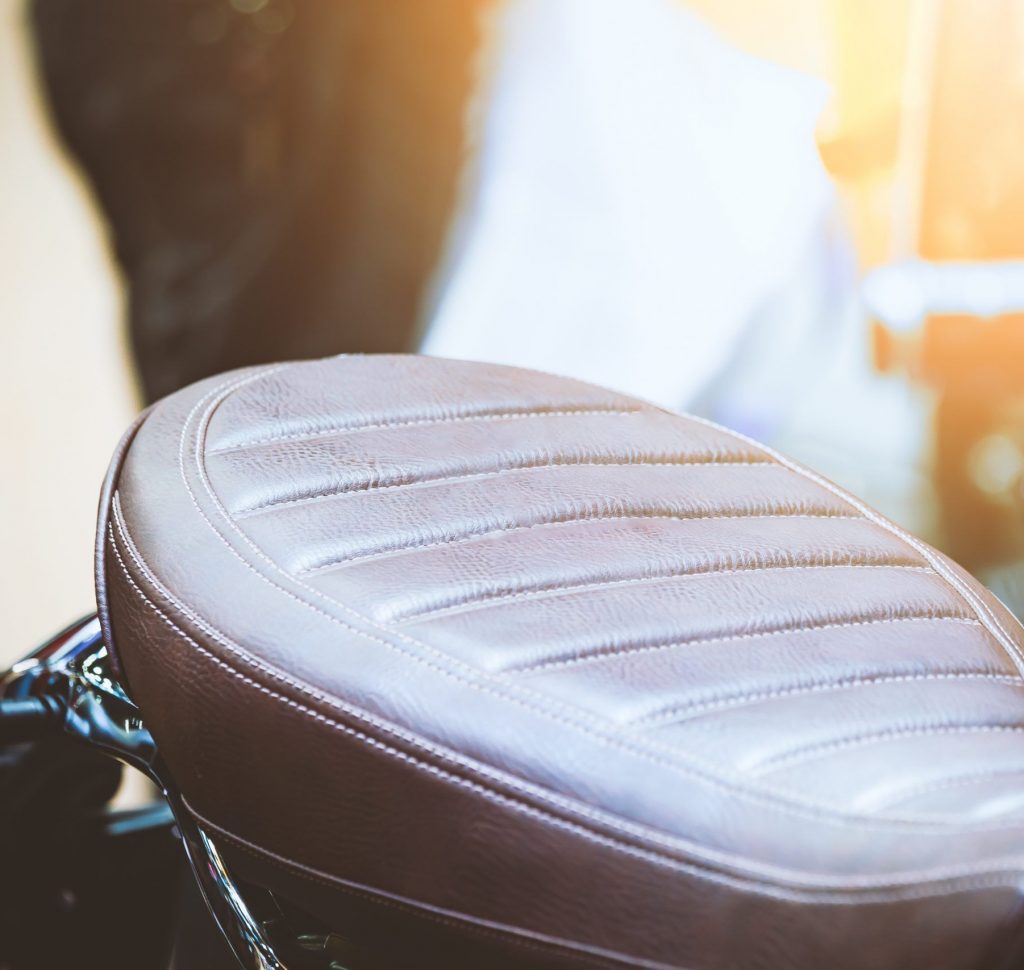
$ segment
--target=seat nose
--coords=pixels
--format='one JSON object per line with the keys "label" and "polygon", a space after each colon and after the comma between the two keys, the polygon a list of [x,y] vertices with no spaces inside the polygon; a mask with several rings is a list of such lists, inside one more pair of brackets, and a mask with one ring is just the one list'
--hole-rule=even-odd
{"label": "seat nose", "polygon": [[565,378],[485,364],[402,356],[338,358],[236,372],[189,387],[154,406],[116,456],[102,508],[98,599],[133,694],[191,811],[246,876],[388,954],[396,966],[433,958],[449,966],[534,966],[975,968],[1000,950],[1019,913],[1024,755],[1022,628],[994,597],[945,557],[817,474],[721,427]]}

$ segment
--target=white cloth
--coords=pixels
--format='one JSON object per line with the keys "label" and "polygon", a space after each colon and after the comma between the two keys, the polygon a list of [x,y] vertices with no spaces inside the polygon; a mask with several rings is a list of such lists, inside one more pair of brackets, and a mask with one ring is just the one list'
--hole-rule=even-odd
{"label": "white cloth", "polygon": [[743,332],[795,274],[832,204],[831,190],[817,155],[812,132],[826,95],[823,83],[739,52],[672,0],[513,0],[497,18],[499,31],[491,83],[484,96],[475,186],[464,215],[460,244],[451,259],[422,349],[425,353],[514,364],[576,376],[676,408],[693,402],[728,363]]}

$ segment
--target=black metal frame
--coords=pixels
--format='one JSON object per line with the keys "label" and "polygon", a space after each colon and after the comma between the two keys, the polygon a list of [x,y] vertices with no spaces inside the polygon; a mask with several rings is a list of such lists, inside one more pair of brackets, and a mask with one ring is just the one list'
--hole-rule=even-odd
{"label": "black metal frame", "polygon": [[[4,741],[4,710],[21,719],[15,740],[22,743],[33,730],[39,739],[61,736],[146,774],[162,792],[181,837],[189,865],[208,908],[239,964],[247,970],[298,970],[327,966],[329,936],[302,937],[290,932],[276,948],[266,933],[267,922],[256,918],[239,885],[232,878],[215,842],[195,821],[172,782],[140,714],[113,671],[96,616],[80,620],[14,666],[0,678],[0,742]],[[279,951],[283,949],[290,951],[287,966]],[[318,959],[308,951],[321,951]]]}

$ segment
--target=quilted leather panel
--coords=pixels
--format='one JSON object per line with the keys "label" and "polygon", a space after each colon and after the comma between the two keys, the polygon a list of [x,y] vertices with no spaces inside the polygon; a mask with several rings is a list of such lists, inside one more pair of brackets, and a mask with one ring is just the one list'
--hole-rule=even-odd
{"label": "quilted leather panel", "polygon": [[[382,724],[474,780],[552,811],[575,854],[581,843],[563,826],[580,819],[644,852],[655,849],[751,884],[733,900],[771,899],[790,891],[865,892],[864,904],[885,897],[961,898],[980,879],[988,911],[943,950],[949,966],[970,966],[1011,910],[1024,816],[1024,715],[1020,627],[994,599],[942,557],[819,477],[729,432],[593,387],[528,372],[444,360],[350,357],[233,375],[183,391],[158,407],[129,449],[111,509],[105,566],[119,646],[129,677],[187,794],[209,821],[309,867],[460,913],[669,966],[723,966],[712,944],[694,942],[697,925],[650,939],[661,905],[637,926],[602,919],[587,941],[571,900],[587,892],[586,867],[561,859],[562,893],[541,914],[514,890],[551,877],[525,867],[500,894],[472,882],[516,847],[460,843],[452,874],[422,879],[354,861],[352,844],[320,806],[311,844],[239,799],[248,763],[244,727],[212,688],[183,683],[186,669],[217,685],[231,671],[250,677],[249,728],[280,731],[284,720],[264,689],[276,677],[286,700]],[[385,767],[359,810],[387,818],[410,783],[400,760]],[[285,730],[290,772],[330,744],[301,718]],[[797,905],[789,964],[820,952],[822,928],[801,930]],[[405,823],[427,841],[450,824],[425,802]],[[915,936],[880,952],[881,965],[924,951]],[[232,752],[196,751],[198,718]],[[481,832],[489,826],[480,798],[458,817]],[[634,854],[635,872],[614,870],[624,893],[645,868]],[[919,918],[954,927],[938,902]],[[843,915],[834,934],[858,933],[856,919]],[[724,903],[706,918],[721,923],[733,911]],[[405,865],[427,850],[406,845]],[[262,798],[281,803],[270,781]]]}

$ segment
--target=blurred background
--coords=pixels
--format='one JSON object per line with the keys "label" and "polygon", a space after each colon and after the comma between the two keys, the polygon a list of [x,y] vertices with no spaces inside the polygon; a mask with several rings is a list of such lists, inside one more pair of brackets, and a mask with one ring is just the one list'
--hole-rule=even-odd
{"label": "blurred background", "polygon": [[345,352],[416,352],[509,362],[583,377],[716,420],[767,441],[830,476],[961,561],[1024,615],[1024,4],[1002,0],[296,0],[0,0],[0,395],[6,452],[0,486],[1,584],[8,633],[0,657],[8,660],[92,606],[91,543],[98,486],[119,433],[143,404],[213,372],[254,363]]}

